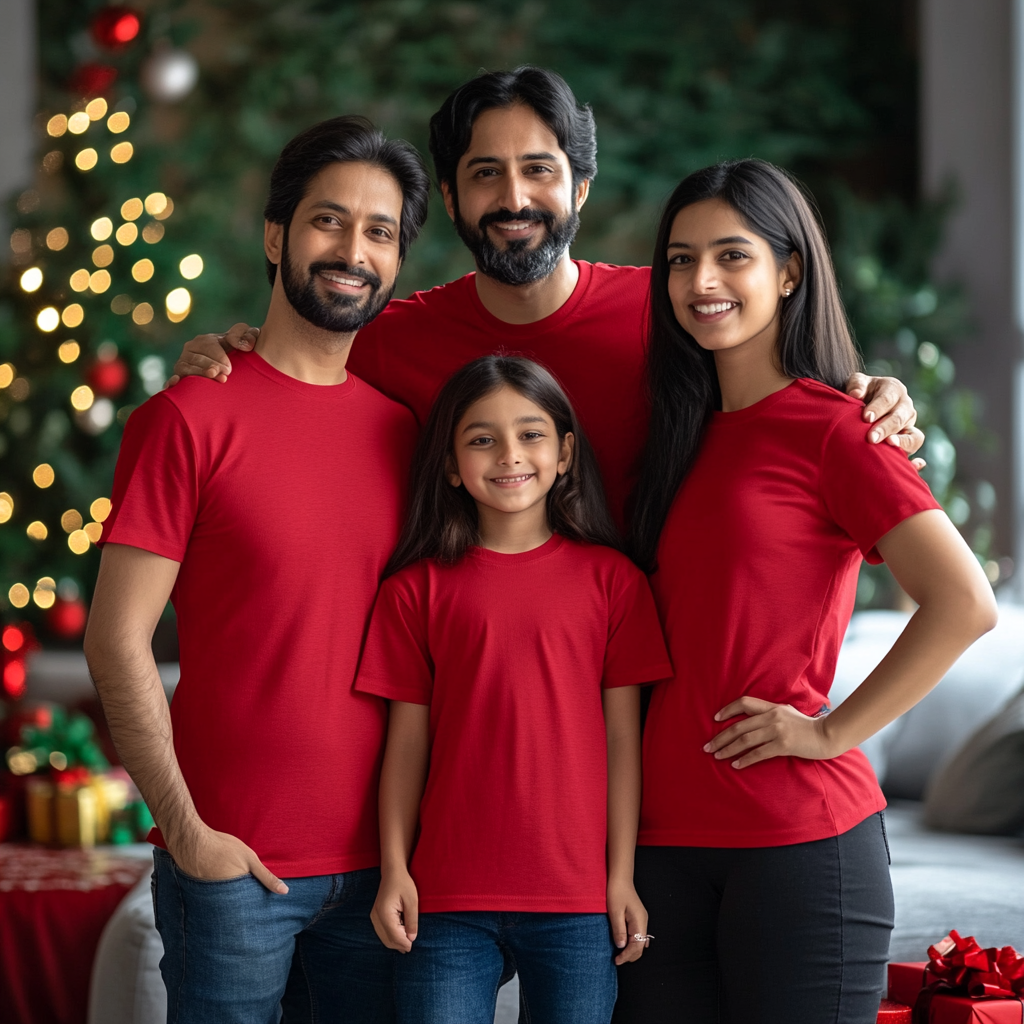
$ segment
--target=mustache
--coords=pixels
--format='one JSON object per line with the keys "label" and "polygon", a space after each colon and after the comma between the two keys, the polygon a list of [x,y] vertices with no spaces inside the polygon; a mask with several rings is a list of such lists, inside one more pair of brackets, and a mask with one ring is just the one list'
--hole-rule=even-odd
{"label": "mustache", "polygon": [[525,208],[516,213],[506,210],[500,210],[485,214],[480,219],[478,223],[479,230],[483,232],[490,224],[507,222],[522,221],[543,222],[550,231],[555,223],[555,216],[550,212],[533,208]]}
{"label": "mustache", "polygon": [[370,271],[357,267],[351,267],[341,260],[336,262],[316,262],[309,265],[308,272],[311,278],[316,276],[322,272],[328,271],[362,280],[370,284],[374,291],[379,290],[382,283],[380,278]]}

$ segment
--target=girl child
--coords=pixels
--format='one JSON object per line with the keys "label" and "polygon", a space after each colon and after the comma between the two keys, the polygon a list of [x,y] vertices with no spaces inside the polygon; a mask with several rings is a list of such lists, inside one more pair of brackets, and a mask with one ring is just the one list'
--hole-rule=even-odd
{"label": "girl child", "polygon": [[[857,745],[922,699],[970,643],[996,623],[993,595],[974,557],[907,460],[895,448],[864,444],[860,404],[840,391],[859,362],[843,311],[825,239],[806,198],[784,172],[759,160],[742,160],[701,170],[680,183],[661,218],[653,263],[648,371],[653,414],[630,537],[639,562],[648,568],[676,674],[655,687],[644,736],[644,789],[635,880],[658,940],[640,962],[621,972],[616,1022],[711,1024],[874,1024],[881,995],[893,910],[879,786]],[[828,696],[839,646],[850,617],[861,558],[885,562],[918,607],[895,646],[850,698],[829,715]]]}
{"label": "girl child", "polygon": [[518,971],[523,1012],[535,1024],[597,1024],[610,1020],[616,993],[615,964],[637,959],[647,945],[647,915],[633,888],[633,862],[640,795],[639,686],[672,673],[647,580],[619,550],[593,456],[564,393],[547,370],[526,359],[488,355],[451,376],[436,400],[414,461],[409,519],[376,601],[356,687],[391,700],[380,791],[382,881],[371,919],[383,943],[406,954],[397,965],[397,1020],[448,1024],[491,1024],[499,984]]}

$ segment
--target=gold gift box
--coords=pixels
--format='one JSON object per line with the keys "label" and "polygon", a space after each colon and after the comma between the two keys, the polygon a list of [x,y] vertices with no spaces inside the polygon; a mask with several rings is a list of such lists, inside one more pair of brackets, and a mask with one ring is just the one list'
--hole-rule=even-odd
{"label": "gold gift box", "polygon": [[49,845],[90,847],[109,840],[111,813],[125,808],[129,801],[129,786],[122,778],[99,776],[91,776],[86,782],[69,784],[54,783],[45,777],[28,779],[26,795],[30,838],[37,843]]}

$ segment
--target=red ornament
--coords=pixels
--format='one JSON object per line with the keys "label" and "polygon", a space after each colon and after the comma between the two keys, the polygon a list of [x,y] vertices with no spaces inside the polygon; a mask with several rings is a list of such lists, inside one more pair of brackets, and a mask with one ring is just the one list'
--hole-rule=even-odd
{"label": "red ornament", "polygon": [[109,359],[99,359],[91,366],[87,373],[87,382],[97,396],[112,398],[117,396],[123,392],[129,381],[129,369],[126,363],[119,357],[115,356]]}
{"label": "red ornament", "polygon": [[87,609],[85,604],[81,599],[67,600],[58,597],[53,605],[47,612],[47,624],[52,632],[64,639],[77,639],[84,631],[87,619]]}
{"label": "red ornament", "polygon": [[124,48],[138,36],[141,25],[141,15],[130,7],[115,5],[103,9],[96,15],[91,24],[91,30],[93,37],[98,44],[112,50]]}
{"label": "red ornament", "polygon": [[0,695],[18,700],[25,694],[27,674],[25,662],[28,655],[38,649],[39,645],[28,622],[6,625],[0,633]]}
{"label": "red ornament", "polygon": [[95,96],[103,94],[111,87],[118,77],[117,69],[111,66],[92,63],[87,63],[82,65],[75,71],[70,80],[69,87],[72,92],[85,96]]}

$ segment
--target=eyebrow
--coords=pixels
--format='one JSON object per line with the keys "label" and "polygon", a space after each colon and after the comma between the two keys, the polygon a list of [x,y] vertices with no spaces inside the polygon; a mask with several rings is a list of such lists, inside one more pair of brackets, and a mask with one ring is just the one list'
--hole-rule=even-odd
{"label": "eyebrow", "polygon": [[[347,215],[351,215],[351,211],[345,206],[326,200],[313,203],[313,210],[326,209]],[[389,215],[381,213],[371,213],[368,218],[374,221],[386,223],[393,226],[398,226],[397,221]]]}
{"label": "eyebrow", "polygon": [[[516,158],[521,161],[542,160],[556,161],[557,157],[554,154],[546,152],[539,152],[537,153],[529,153]],[[500,158],[493,156],[479,156],[469,160],[466,166],[468,168],[478,164],[485,164],[499,163],[503,162]]]}
{"label": "eyebrow", "polygon": [[[710,246],[716,246],[730,244],[753,244],[750,239],[743,236],[729,236],[711,241]],[[693,247],[689,243],[681,242],[669,242],[667,248],[671,249],[675,248],[692,249]]]}
{"label": "eyebrow", "polygon": [[[547,422],[544,416],[526,416],[518,417],[512,422],[516,425],[534,423],[539,423],[543,424]],[[478,421],[469,424],[463,429],[462,434],[474,429],[494,429],[496,425],[493,423],[485,421]]]}

